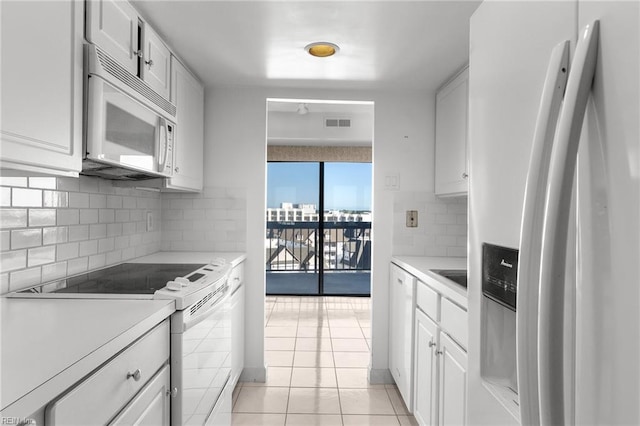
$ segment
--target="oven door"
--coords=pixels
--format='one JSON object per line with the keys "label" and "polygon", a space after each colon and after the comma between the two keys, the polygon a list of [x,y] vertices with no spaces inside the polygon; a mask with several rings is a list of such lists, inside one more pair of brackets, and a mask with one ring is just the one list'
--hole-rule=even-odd
{"label": "oven door", "polygon": [[204,305],[191,317],[191,308],[197,308],[197,304],[188,307],[183,311],[176,312],[172,317],[171,350],[171,385],[175,395],[172,401],[171,411],[172,425],[204,425],[212,414],[230,377],[231,369],[231,341],[229,295],[228,288],[224,296],[210,306]]}
{"label": "oven door", "polygon": [[88,81],[88,93],[86,117],[87,123],[86,159],[161,176],[171,176],[174,124],[153,110],[107,82],[98,76],[92,76]]}

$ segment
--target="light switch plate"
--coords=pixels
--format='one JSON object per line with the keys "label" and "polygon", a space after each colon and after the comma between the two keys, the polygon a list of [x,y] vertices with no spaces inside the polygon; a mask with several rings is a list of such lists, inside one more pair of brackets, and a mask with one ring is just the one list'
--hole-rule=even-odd
{"label": "light switch plate", "polygon": [[406,227],[417,227],[418,225],[418,211],[416,210],[408,210],[406,213]]}

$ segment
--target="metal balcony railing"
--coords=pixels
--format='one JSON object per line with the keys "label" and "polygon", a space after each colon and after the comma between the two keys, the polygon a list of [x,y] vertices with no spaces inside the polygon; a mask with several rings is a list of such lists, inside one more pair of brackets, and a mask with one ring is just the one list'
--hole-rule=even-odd
{"label": "metal balcony railing", "polygon": [[266,243],[266,271],[270,272],[287,271],[319,273],[321,261],[324,272],[335,271],[371,271],[371,222],[324,222],[322,237],[318,222],[267,222]]}

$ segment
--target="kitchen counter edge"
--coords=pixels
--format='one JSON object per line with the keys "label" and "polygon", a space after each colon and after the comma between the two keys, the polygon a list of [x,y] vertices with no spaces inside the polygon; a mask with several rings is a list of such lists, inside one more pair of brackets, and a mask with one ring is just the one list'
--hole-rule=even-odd
{"label": "kitchen counter edge", "polygon": [[419,280],[458,305],[466,309],[468,305],[467,296],[467,289],[459,285],[448,280],[432,271],[433,270],[460,269],[467,270],[467,259],[459,257],[432,257],[410,256],[392,256],[391,262],[415,276]]}

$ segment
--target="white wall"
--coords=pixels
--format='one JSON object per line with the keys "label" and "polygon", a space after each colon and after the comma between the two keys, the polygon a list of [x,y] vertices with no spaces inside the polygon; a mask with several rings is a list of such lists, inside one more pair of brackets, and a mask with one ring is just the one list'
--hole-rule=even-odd
{"label": "white wall", "polygon": [[[264,380],[264,305],[265,283],[264,260],[266,161],[266,98],[292,98],[375,101],[375,117],[373,159],[373,218],[372,324],[372,344],[371,381],[389,381],[387,345],[388,325],[388,267],[392,252],[394,199],[399,191],[433,191],[434,115],[435,94],[421,91],[401,92],[320,91],[229,87],[207,90],[205,98],[205,186],[241,188],[246,196],[247,226],[246,262],[247,300],[246,356],[244,380]],[[386,176],[399,176],[399,190],[385,190]]]}

